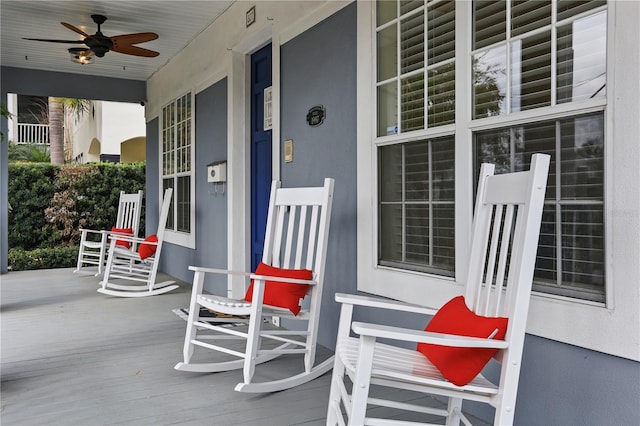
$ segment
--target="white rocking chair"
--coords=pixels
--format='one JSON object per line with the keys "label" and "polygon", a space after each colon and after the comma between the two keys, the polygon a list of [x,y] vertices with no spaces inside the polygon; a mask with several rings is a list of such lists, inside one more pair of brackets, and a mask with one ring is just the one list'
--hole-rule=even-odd
{"label": "white rocking chair", "polygon": [[[97,271],[94,276],[102,274],[106,259],[108,243],[108,237],[113,230],[94,230],[81,228],[81,238],[76,269],[72,272],[77,273],[94,274],[93,269],[89,270],[86,268],[97,266]],[[132,237],[138,236],[143,194],[142,189],[136,193],[126,194],[121,190],[119,201],[116,223],[114,228],[121,229],[130,229]],[[91,237],[99,234],[100,240]],[[135,245],[131,245],[130,250],[135,251]]]}
{"label": "white rocking chair", "polygon": [[[235,387],[236,391],[258,393],[279,391],[305,383],[329,371],[334,363],[332,358],[315,365],[316,347],[334,183],[333,179],[326,178],[323,187],[311,188],[280,188],[280,182],[272,182],[262,261],[255,274],[190,266],[195,272],[183,353],[185,359],[174,367],[178,370],[194,372],[219,372],[243,368],[244,381]],[[256,366],[284,354],[304,354],[304,372],[279,380],[257,383],[252,381]],[[207,273],[242,275],[254,283],[244,298],[252,301],[230,299],[205,293],[203,289],[204,278]],[[228,361],[199,363],[192,360],[196,346],[224,353],[239,358]],[[307,325],[302,331],[276,330],[265,324],[264,318],[270,316],[299,320]],[[201,307],[221,313],[245,317],[234,320],[244,324],[247,328],[210,323],[201,312]],[[279,300],[285,293],[275,287],[287,287],[286,291],[292,291],[292,298],[282,304]],[[300,308],[300,298],[304,298],[301,311],[294,315]]]}
{"label": "white rocking chair", "polygon": [[[337,294],[335,299],[342,304],[327,417],[327,425],[415,424],[414,420],[430,421],[433,416],[446,418],[446,425],[471,424],[462,412],[462,400],[470,400],[485,403],[495,407],[495,425],[509,425],[513,422],[529,302],[549,164],[549,155],[534,154],[529,171],[494,176],[494,165],[483,163],[480,174],[474,219],[468,275],[463,296],[454,299],[439,310],[373,297]],[[399,328],[387,325],[352,322],[353,309],[356,305],[429,315],[434,315],[425,331]],[[492,356],[501,364],[499,381],[494,384],[479,373]],[[448,400],[447,408],[432,408],[416,402],[429,400],[421,394],[435,395]],[[421,353],[416,350],[394,346],[397,341],[418,343]],[[382,396],[393,400],[370,397],[370,386],[381,386]],[[398,392],[390,392],[388,388],[403,390],[403,397],[398,398]],[[475,366],[470,364],[479,356],[483,359]],[[394,420],[370,417],[374,415],[390,417]],[[388,339],[385,343],[377,342],[378,338]],[[351,329],[358,337],[350,337]],[[479,328],[474,332],[462,329]],[[367,411],[368,406],[376,409]]]}
{"label": "white rocking chair", "polygon": [[[173,190],[170,188],[165,190],[159,221],[157,233],[144,239],[135,237],[118,235],[117,238],[112,236],[104,275],[99,292],[107,295],[123,297],[142,297],[162,294],[178,288],[178,285],[171,285],[176,281],[155,282],[156,278],[171,200]],[[116,245],[116,240],[129,241],[138,245],[137,251],[126,250]],[[112,282],[111,279],[123,279],[130,282],[119,283]],[[130,281],[145,283],[143,285],[131,283]]]}

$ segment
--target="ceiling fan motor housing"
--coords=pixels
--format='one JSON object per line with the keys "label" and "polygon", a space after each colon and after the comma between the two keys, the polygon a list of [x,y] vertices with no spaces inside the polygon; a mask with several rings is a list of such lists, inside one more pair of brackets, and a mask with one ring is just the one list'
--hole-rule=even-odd
{"label": "ceiling fan motor housing", "polygon": [[99,32],[94,35],[85,38],[84,43],[94,52],[97,57],[103,57],[107,52],[113,48],[113,43],[110,38],[105,36],[100,32]]}

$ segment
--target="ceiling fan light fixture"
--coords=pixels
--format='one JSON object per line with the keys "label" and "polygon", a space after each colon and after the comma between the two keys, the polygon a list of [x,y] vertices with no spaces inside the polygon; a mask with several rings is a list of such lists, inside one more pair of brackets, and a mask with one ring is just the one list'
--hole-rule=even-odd
{"label": "ceiling fan light fixture", "polygon": [[94,59],[94,54],[90,49],[80,48],[70,48],[68,50],[72,62],[78,63],[83,65],[93,63]]}

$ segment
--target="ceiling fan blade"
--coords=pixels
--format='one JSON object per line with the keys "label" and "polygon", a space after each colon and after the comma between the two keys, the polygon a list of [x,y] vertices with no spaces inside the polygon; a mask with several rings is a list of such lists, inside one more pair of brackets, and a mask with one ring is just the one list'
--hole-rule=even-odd
{"label": "ceiling fan blade", "polygon": [[154,40],[158,38],[158,34],[151,32],[144,32],[138,33],[129,34],[114,36],[110,37],[115,46],[120,46],[131,45],[135,44],[142,43]]}
{"label": "ceiling fan blade", "polygon": [[119,46],[114,43],[114,47],[110,50],[117,52],[130,55],[146,57],[155,57],[159,55],[159,52],[158,52],[143,48],[129,45]]}
{"label": "ceiling fan blade", "polygon": [[71,30],[85,37],[88,37],[89,35],[80,29],[70,24],[65,22],[61,22],[62,25]]}
{"label": "ceiling fan blade", "polygon": [[39,41],[48,42],[59,43],[80,44],[84,44],[84,40],[72,40],[74,41],[68,40],[55,40],[49,39],[29,38],[23,38],[24,40]]}

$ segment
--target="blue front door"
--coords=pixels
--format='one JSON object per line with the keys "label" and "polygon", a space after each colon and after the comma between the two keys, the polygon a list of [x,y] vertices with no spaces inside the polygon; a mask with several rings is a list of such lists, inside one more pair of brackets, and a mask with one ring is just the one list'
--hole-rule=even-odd
{"label": "blue front door", "polygon": [[264,89],[270,87],[272,83],[271,69],[272,65],[271,43],[255,53],[251,57],[251,266],[253,272],[262,259],[271,181],[272,181],[272,133],[271,129],[265,130],[264,109]]}

